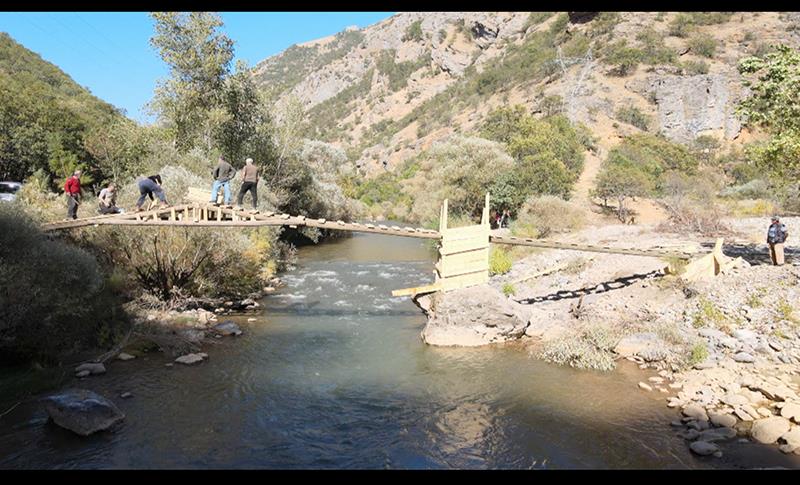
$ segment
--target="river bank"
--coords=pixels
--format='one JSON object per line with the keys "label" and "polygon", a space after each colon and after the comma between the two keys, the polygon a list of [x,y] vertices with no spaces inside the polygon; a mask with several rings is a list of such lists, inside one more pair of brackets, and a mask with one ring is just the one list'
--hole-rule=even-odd
{"label": "river bank", "polygon": [[[422,338],[435,345],[478,345],[515,340],[528,349],[531,357],[584,369],[611,370],[623,358],[652,373],[636,385],[637,392],[659,394],[666,404],[684,414],[675,416],[674,426],[695,453],[721,456],[716,443],[743,438],[776,445],[785,453],[800,453],[798,374],[800,359],[800,316],[793,307],[800,298],[800,259],[789,249],[787,266],[771,267],[763,242],[763,219],[726,220],[732,230],[726,239],[725,253],[746,259],[742,265],[709,281],[688,284],[663,272],[667,262],[658,258],[548,250],[519,252],[510,273],[493,277],[488,285],[417,300],[430,315]],[[656,232],[655,227],[617,225],[594,227],[569,236],[569,241],[624,247],[700,248],[713,246],[713,239]]]}

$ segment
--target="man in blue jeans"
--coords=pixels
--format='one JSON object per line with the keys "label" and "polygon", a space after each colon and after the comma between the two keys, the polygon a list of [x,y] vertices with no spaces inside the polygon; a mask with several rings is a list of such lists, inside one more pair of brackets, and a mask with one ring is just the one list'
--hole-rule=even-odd
{"label": "man in blue jeans", "polygon": [[143,177],[138,180],[138,187],[140,192],[140,196],[136,205],[136,213],[143,210],[142,206],[147,198],[148,197],[152,200],[154,200],[153,194],[156,194],[161,203],[161,208],[169,207],[168,206],[164,192],[161,186],[162,180],[159,174],[158,174],[145,178]]}
{"label": "man in blue jeans", "polygon": [[236,173],[235,169],[220,155],[218,166],[212,171],[212,175],[215,179],[212,185],[210,203],[215,204],[217,199],[217,194],[221,186],[224,190],[224,205],[230,205],[231,201],[230,180],[233,179]]}

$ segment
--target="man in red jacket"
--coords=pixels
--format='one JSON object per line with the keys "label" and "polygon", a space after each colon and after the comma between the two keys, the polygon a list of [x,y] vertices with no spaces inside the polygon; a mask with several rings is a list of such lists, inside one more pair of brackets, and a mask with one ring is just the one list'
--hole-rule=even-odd
{"label": "man in red jacket", "polygon": [[80,178],[81,172],[80,170],[76,170],[71,177],[67,178],[64,188],[68,203],[67,218],[70,219],[77,219],[77,210],[80,203],[81,193]]}

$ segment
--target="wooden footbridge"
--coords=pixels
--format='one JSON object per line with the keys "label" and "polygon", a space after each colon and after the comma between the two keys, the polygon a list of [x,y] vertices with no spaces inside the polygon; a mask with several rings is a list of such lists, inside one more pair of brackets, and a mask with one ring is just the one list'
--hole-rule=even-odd
{"label": "wooden footbridge", "polygon": [[[663,249],[623,248],[551,241],[527,238],[491,235],[489,221],[489,195],[487,194],[480,224],[464,227],[448,228],[448,203],[445,199],[440,212],[439,230],[341,221],[333,221],[279,213],[251,211],[206,203],[190,203],[139,212],[105,215],[47,224],[42,225],[44,232],[103,225],[126,226],[209,227],[256,227],[267,226],[312,227],[329,230],[383,234],[397,236],[439,240],[440,260],[436,263],[435,282],[431,285],[393,291],[394,296],[411,295],[435,291],[445,291],[486,283],[489,278],[489,243],[567,250],[681,259],[689,260],[701,253]],[[717,261],[722,257],[720,250],[716,261],[712,253],[707,254],[699,272],[717,274],[720,266]]]}

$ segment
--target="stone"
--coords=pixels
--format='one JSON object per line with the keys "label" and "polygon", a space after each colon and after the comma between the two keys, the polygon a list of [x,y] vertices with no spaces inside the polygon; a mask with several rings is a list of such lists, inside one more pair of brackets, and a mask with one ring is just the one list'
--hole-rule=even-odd
{"label": "stone", "polygon": [[719,427],[721,428],[706,429],[708,430],[701,431],[698,437],[699,440],[709,442],[719,441],[734,438],[737,434],[735,430],[729,427]]}
{"label": "stone", "polygon": [[772,349],[778,352],[780,352],[783,350],[783,346],[778,342],[774,340],[769,340],[768,344]]}
{"label": "stone", "polygon": [[773,416],[772,412],[768,409],[764,407],[759,407],[757,410],[758,414],[762,416],[763,417],[771,417]]}
{"label": "stone", "polygon": [[760,443],[769,444],[775,443],[780,437],[789,432],[791,426],[789,421],[782,417],[773,417],[756,420],[751,429],[751,434],[754,439]]}
{"label": "stone", "polygon": [[761,416],[754,407],[749,404],[741,405],[741,409],[755,419],[757,419],[761,418]]}
{"label": "stone", "polygon": [[132,393],[128,392],[122,392],[124,393],[120,394],[120,397],[125,399],[133,397]]}
{"label": "stone", "polygon": [[675,420],[670,422],[670,425],[674,427],[682,427],[683,425],[683,423],[682,422],[678,420]]}
{"label": "stone", "polygon": [[748,404],[750,402],[748,398],[744,396],[737,394],[731,393],[727,393],[722,397],[721,401],[726,404],[733,406]]}
{"label": "stone", "polygon": [[734,414],[740,419],[743,421],[753,421],[754,418],[748,413],[740,408],[741,407],[736,407],[734,410]]}
{"label": "stone", "polygon": [[106,373],[106,367],[101,363],[84,363],[75,368],[75,372],[80,372],[88,370],[92,375],[102,374]]}
{"label": "stone", "polygon": [[76,375],[77,378],[83,378],[87,377],[92,373],[88,370],[82,370],[84,371],[77,372]]}
{"label": "stone", "polygon": [[696,420],[689,423],[688,426],[693,429],[700,431],[708,430],[710,426],[708,421],[698,420]]}
{"label": "stone", "polygon": [[690,404],[682,409],[682,413],[687,417],[693,418],[699,420],[708,421],[708,416],[705,409],[698,405],[694,404]]}
{"label": "stone", "polygon": [[752,363],[756,360],[753,356],[748,353],[744,352],[739,352],[733,356],[733,360],[737,362],[744,363]]}
{"label": "stone", "polygon": [[117,360],[126,361],[131,360],[137,358],[133,355],[122,352],[117,356]]}
{"label": "stone", "polygon": [[649,392],[653,390],[652,387],[647,384],[643,382],[639,382],[638,385],[638,387],[644,390]]}
{"label": "stone", "polygon": [[664,382],[664,379],[661,377],[649,377],[648,380],[657,384],[660,384]]}
{"label": "stone", "polygon": [[719,447],[717,445],[703,441],[695,441],[690,444],[690,449],[692,452],[701,456],[706,456],[711,455],[719,451]]}
{"label": "stone", "polygon": [[241,335],[242,331],[236,323],[232,321],[228,320],[217,324],[213,328],[213,330],[224,336],[231,336],[229,335],[237,336]]}
{"label": "stone", "polygon": [[536,331],[531,330],[530,335],[538,334],[541,339],[555,330],[564,328],[540,318],[537,323],[527,324],[531,320],[530,309],[510,301],[497,289],[491,286],[481,285],[450,291],[445,293],[437,292],[424,304],[422,298],[413,300],[427,313],[428,321],[422,332],[422,340],[429,345],[470,347],[515,340],[527,334],[529,328],[536,327]]}
{"label": "stone", "polygon": [[800,404],[792,402],[786,402],[781,408],[781,416],[785,418],[790,419],[797,423],[800,423]]}
{"label": "stone", "polygon": [[71,389],[46,397],[44,401],[46,411],[55,424],[82,436],[87,436],[93,433],[107,429],[124,419],[125,415],[118,409],[114,403],[102,396],[92,391],[84,389]]}
{"label": "stone", "polygon": [[800,449],[800,427],[796,426],[793,426],[790,431],[782,435],[779,439],[784,443],[781,448],[784,453],[788,453],[793,452]]}
{"label": "stone", "polygon": [[172,363],[167,363],[166,362],[165,367],[172,367],[175,365]]}
{"label": "stone", "polygon": [[203,361],[207,354],[203,353],[191,353],[179,357],[175,359],[175,362],[190,365]]}
{"label": "stone", "polygon": [[249,323],[255,322],[258,320],[255,318],[251,318],[253,317],[247,319],[248,324]]}
{"label": "stone", "polygon": [[737,421],[735,417],[730,414],[726,414],[714,413],[712,411],[709,415],[711,423],[719,427],[727,427],[731,428],[735,425]]}
{"label": "stone", "polygon": [[751,341],[756,339],[757,337],[756,333],[750,330],[744,329],[735,329],[732,334],[736,339],[744,341]]}

